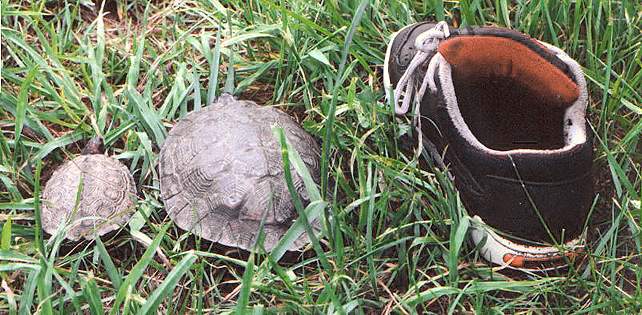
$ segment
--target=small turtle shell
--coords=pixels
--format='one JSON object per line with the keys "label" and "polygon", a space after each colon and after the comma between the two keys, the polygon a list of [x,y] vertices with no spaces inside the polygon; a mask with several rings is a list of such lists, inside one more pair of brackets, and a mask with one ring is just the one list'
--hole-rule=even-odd
{"label": "small turtle shell", "polygon": [[[160,152],[160,180],[161,196],[171,219],[181,228],[192,232],[206,239],[228,246],[249,249],[253,247],[259,232],[259,226],[264,215],[265,249],[271,250],[297,217],[297,213],[289,193],[284,176],[280,144],[273,134],[272,127],[276,125],[283,128],[289,143],[300,155],[314,179],[318,184],[320,148],[314,139],[286,114],[274,108],[261,106],[251,101],[240,101],[228,96],[223,96],[213,104],[197,112],[191,113],[177,123],[169,134]],[[292,167],[293,180],[300,197],[307,204],[308,195],[302,180]],[[307,235],[303,234],[289,249],[294,251],[308,242]]]}
{"label": "small turtle shell", "polygon": [[44,187],[42,195],[42,227],[48,234],[54,234],[62,224],[71,224],[64,237],[73,240],[78,240],[82,237],[92,239],[115,230],[124,225],[135,210],[136,196],[136,189],[130,172],[124,165],[115,159],[101,154],[81,155],[72,160],[65,163],[55,171]]}

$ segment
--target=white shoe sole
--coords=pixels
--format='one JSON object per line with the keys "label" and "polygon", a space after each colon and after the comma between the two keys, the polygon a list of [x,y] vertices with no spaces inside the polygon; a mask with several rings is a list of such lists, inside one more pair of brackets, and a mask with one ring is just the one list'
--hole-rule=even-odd
{"label": "white shoe sole", "polygon": [[508,239],[497,234],[491,227],[487,226],[479,216],[474,216],[472,220],[471,237],[474,244],[479,247],[479,251],[484,259],[494,264],[511,269],[523,271],[540,272],[551,271],[568,267],[568,263],[573,261],[583,253],[584,247],[583,243],[584,237],[582,236],[565,243],[558,246],[531,246],[522,244],[518,244]]}

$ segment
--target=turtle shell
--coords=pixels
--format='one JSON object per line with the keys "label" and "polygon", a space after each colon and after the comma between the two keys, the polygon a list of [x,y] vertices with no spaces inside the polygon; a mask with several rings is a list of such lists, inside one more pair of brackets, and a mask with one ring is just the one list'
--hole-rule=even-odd
{"label": "turtle shell", "polygon": [[48,234],[54,234],[61,224],[71,224],[64,237],[73,240],[78,240],[82,237],[89,239],[108,233],[124,225],[135,210],[136,192],[134,181],[128,169],[121,163],[115,159],[101,154],[80,155],[72,160],[65,163],[55,171],[44,187],[42,195],[42,227]]}
{"label": "turtle shell", "polygon": [[[169,133],[160,153],[160,181],[161,195],[171,219],[181,228],[192,232],[206,239],[228,246],[249,249],[253,247],[259,232],[259,225],[264,215],[265,249],[270,251],[298,216],[285,181],[280,146],[272,131],[273,126],[283,127],[288,142],[299,154],[318,184],[320,150],[317,142],[286,114],[274,108],[258,106],[255,102],[236,100],[230,96],[224,95],[213,104],[197,112],[192,112],[178,122]],[[297,172],[292,168],[293,182],[302,200],[307,204],[309,200],[304,184]],[[304,245],[308,239],[305,233],[289,248],[294,250]]]}

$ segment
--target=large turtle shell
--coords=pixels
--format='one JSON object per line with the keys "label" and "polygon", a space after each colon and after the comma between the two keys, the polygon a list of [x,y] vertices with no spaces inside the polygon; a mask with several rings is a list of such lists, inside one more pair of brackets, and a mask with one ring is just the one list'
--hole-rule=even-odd
{"label": "large turtle shell", "polygon": [[[190,231],[204,238],[224,245],[247,249],[252,249],[259,232],[259,226],[264,214],[265,249],[270,251],[298,216],[285,181],[280,145],[272,131],[273,126],[283,127],[288,142],[299,154],[318,184],[320,148],[314,139],[300,127],[286,114],[274,108],[258,106],[255,102],[237,100],[225,94],[213,104],[199,111],[191,113],[179,121],[169,133],[160,153],[160,181],[161,195],[169,215],[180,228]],[[302,179],[292,167],[293,182],[302,200],[307,204],[309,200]],[[289,250],[298,249],[309,240],[304,232]]]}
{"label": "large turtle shell", "polygon": [[71,224],[64,237],[73,240],[78,240],[83,237],[89,240],[117,229],[125,224],[135,209],[136,191],[133,179],[128,169],[121,163],[115,159],[101,154],[80,155],[72,160],[65,163],[56,170],[48,181],[43,191],[42,216],[41,220],[43,228],[48,234],[54,234],[59,227],[64,224]]}

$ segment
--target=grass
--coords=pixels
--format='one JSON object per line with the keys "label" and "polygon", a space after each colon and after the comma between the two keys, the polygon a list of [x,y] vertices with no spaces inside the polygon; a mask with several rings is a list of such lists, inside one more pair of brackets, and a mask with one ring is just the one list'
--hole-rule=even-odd
{"label": "grass", "polygon": [[[1,0],[2,59],[0,105],[0,216],[2,220],[0,313],[191,313],[409,313],[429,311],[440,313],[511,313],[525,311],[565,313],[641,312],[642,302],[641,233],[642,163],[642,6],[637,0],[515,1],[499,0],[431,1],[287,1],[265,0],[105,1],[104,12],[90,1],[43,1]],[[494,25],[510,27],[561,47],[584,66],[591,95],[589,114],[595,141],[596,186],[598,190],[587,231],[590,237],[590,253],[584,265],[564,275],[508,277],[487,266],[464,238],[469,220],[449,179],[437,170],[419,168],[400,136],[408,131],[411,121],[395,117],[383,97],[381,72],[386,43],[391,33],[414,21],[443,18],[455,25]],[[159,150],[171,125],[188,112],[206,105],[222,92],[230,58],[234,60],[237,96],[285,109],[323,144],[322,188],[315,211],[333,215],[321,239],[302,253],[249,254],[198,239],[171,224],[159,198],[157,164]],[[85,141],[96,135],[104,136],[108,153],[126,163],[135,176],[139,195],[136,215],[128,227],[99,241],[72,243],[50,241],[39,230],[39,190],[56,166],[79,153]],[[171,267],[157,258],[157,249],[168,257]],[[151,245],[140,244],[141,233]]]}

